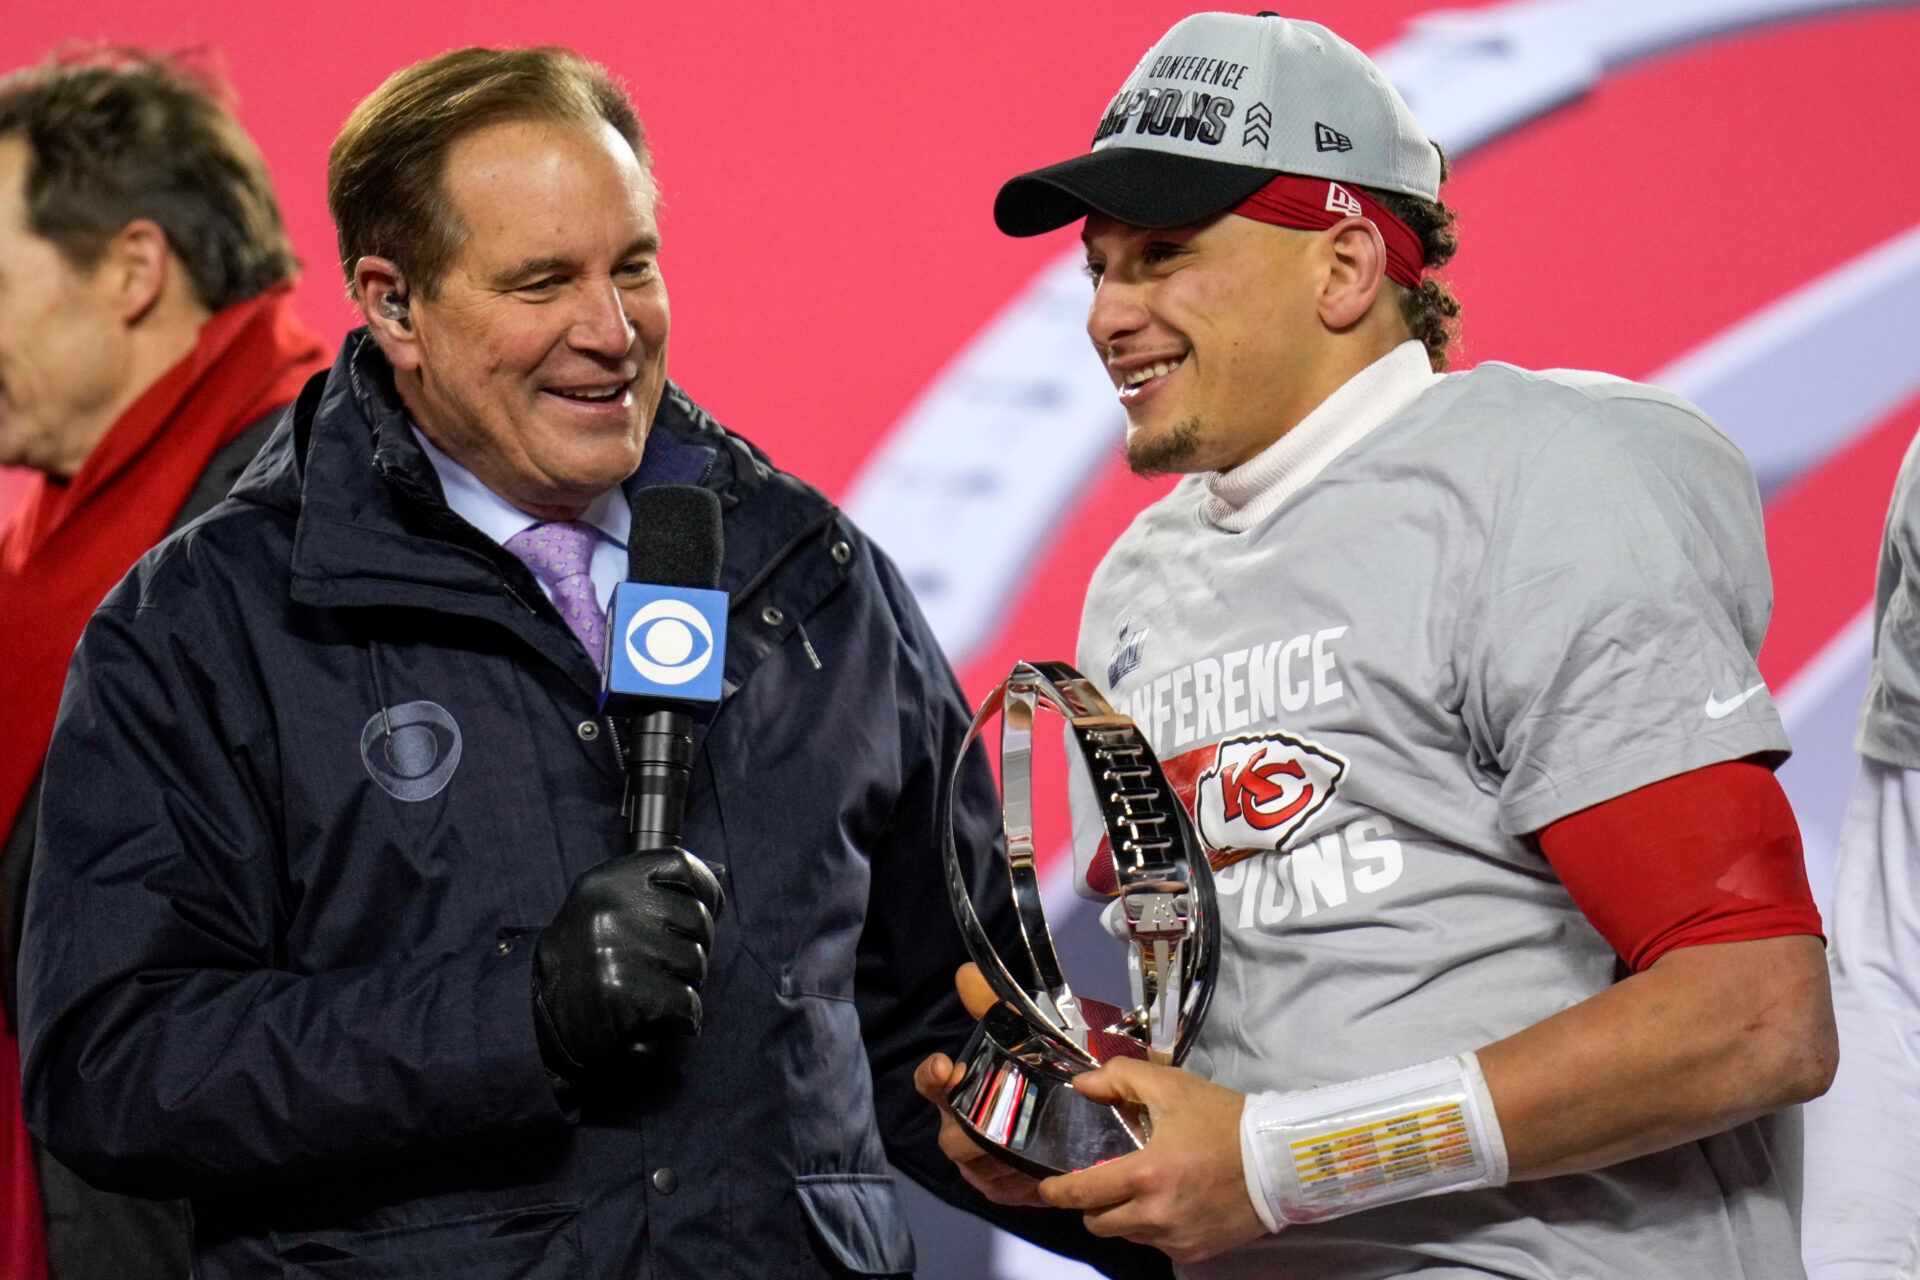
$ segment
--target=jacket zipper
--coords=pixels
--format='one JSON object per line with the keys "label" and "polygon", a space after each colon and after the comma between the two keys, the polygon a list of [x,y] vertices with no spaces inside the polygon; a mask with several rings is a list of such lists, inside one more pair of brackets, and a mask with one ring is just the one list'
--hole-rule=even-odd
{"label": "jacket zipper", "polygon": [[806,655],[816,671],[824,670],[823,664],[817,652],[812,645],[803,623],[795,619],[795,631]]}

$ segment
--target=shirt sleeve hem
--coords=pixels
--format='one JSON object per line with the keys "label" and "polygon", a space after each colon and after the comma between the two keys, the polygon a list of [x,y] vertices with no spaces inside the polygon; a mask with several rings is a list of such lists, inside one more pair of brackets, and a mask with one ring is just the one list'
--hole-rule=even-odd
{"label": "shirt sleeve hem", "polygon": [[1694,737],[1680,744],[1664,741],[1637,752],[1608,760],[1604,765],[1563,779],[1548,777],[1502,802],[1499,817],[1501,831],[1511,837],[1534,833],[1571,814],[1662,779],[1707,766],[1763,753],[1776,753],[1784,757],[1791,749],[1777,721],[1757,721]]}

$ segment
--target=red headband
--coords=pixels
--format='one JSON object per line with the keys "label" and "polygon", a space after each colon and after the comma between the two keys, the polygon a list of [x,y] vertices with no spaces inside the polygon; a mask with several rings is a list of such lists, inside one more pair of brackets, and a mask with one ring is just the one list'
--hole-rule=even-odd
{"label": "red headband", "polygon": [[1230,211],[1260,222],[1301,230],[1323,230],[1353,215],[1370,219],[1380,232],[1387,251],[1386,275],[1408,289],[1418,289],[1425,256],[1418,236],[1401,220],[1359,188],[1333,181],[1281,173]]}

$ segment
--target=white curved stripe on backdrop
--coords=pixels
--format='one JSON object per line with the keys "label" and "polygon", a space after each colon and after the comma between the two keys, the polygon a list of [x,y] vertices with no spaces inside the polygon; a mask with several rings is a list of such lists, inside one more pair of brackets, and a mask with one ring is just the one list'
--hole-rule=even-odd
{"label": "white curved stripe on backdrop", "polygon": [[1746,453],[1765,493],[1774,490],[1862,431],[1875,425],[1920,390],[1920,348],[1912,329],[1913,298],[1920,295],[1920,225],[1799,288],[1662,369],[1649,380],[1689,398],[1724,428]]}
{"label": "white curved stripe on backdrop", "polygon": [[1588,91],[1608,72],[1651,56],[1730,31],[1831,11],[1899,5],[1912,0],[1521,0],[1482,9],[1438,11],[1412,19],[1406,35],[1374,56],[1431,135],[1455,158]]}
{"label": "white curved stripe on backdrop", "polygon": [[[1088,353],[1083,327],[1087,290],[1076,248],[1042,271],[954,360],[895,426],[849,487],[846,508],[899,563],[953,662],[963,664],[988,637],[1055,526],[1069,515],[1122,436],[1122,416],[1108,382]],[[1911,0],[1523,0],[1482,10],[1426,14],[1376,57],[1437,137],[1456,158],[1590,88],[1609,69],[1722,32],[1815,13],[1915,2]],[[1656,377],[1703,404],[1755,460],[1769,485],[1844,442],[1920,380],[1920,352],[1891,340],[1902,327],[1883,323],[1893,299],[1920,277],[1920,251],[1904,236],[1881,251],[1768,309],[1769,327],[1749,320]],[[1900,280],[1880,288],[1867,272],[1892,268]],[[1765,392],[1733,384],[1761,372]],[[1843,350],[1846,364],[1815,358]],[[1791,363],[1771,361],[1781,351],[1793,351]]]}

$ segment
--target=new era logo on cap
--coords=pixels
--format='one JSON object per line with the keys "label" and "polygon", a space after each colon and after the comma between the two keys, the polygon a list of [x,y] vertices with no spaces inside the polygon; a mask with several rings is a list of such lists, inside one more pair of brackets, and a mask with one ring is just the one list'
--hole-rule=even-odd
{"label": "new era logo on cap", "polygon": [[1364,216],[1363,207],[1357,197],[1337,182],[1329,182],[1325,206],[1326,210],[1348,216]]}
{"label": "new era logo on cap", "polygon": [[1322,122],[1315,122],[1316,149],[1320,152],[1346,152],[1353,150],[1353,145],[1349,137]]}

